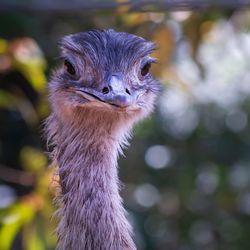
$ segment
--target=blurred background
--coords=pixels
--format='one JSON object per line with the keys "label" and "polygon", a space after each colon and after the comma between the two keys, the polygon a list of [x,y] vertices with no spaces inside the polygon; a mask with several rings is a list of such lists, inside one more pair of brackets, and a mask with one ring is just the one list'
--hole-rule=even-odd
{"label": "blurred background", "polygon": [[64,35],[96,28],[100,29],[112,28],[118,31],[126,31],[156,42],[159,48],[154,55],[160,61],[153,69],[154,74],[162,83],[163,87],[155,112],[152,117],[136,127],[131,147],[125,151],[126,157],[120,159],[120,177],[124,185],[122,193],[126,208],[129,212],[129,218],[134,227],[136,243],[139,250],[250,250],[250,106],[250,12],[246,7],[249,1],[119,1],[48,1],[26,0],[21,2],[16,0],[1,0],[0,5],[0,250],[55,250],[55,221],[52,216],[54,210],[53,201],[55,190],[52,173],[46,151],[46,142],[42,135],[42,121],[50,114],[47,102],[46,83],[51,71],[60,63],[57,42]]}

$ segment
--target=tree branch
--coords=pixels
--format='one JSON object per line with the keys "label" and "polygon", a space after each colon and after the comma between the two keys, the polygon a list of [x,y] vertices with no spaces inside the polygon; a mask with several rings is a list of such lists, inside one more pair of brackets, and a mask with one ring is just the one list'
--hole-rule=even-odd
{"label": "tree branch", "polygon": [[35,175],[31,174],[32,173],[27,173],[23,171],[11,168],[0,164],[0,180],[1,180],[13,183],[18,184],[25,186],[30,186],[34,185],[36,180]]}
{"label": "tree branch", "polygon": [[33,3],[27,4],[23,4],[17,3],[13,4],[6,2],[0,2],[0,13],[11,13],[15,12],[29,14],[74,14],[87,12],[92,11],[96,11],[107,10],[111,11],[116,9],[120,7],[126,7],[129,12],[144,12],[153,11],[157,12],[168,11],[173,11],[202,10],[202,11],[212,9],[245,9],[250,7],[250,0],[174,0],[160,0],[156,1],[150,0],[134,1],[129,1],[118,2],[112,1],[91,1],[87,2],[71,1],[61,1],[60,4],[53,2],[48,3],[48,2],[33,1]]}

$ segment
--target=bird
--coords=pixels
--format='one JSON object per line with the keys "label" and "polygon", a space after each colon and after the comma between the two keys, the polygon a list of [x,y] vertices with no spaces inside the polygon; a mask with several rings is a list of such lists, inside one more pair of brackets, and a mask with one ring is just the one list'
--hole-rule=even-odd
{"label": "bird", "polygon": [[156,59],[151,56],[156,47],[154,43],[133,34],[106,29],[107,30],[93,30],[67,35],[60,40],[59,45],[61,52],[61,63],[51,75],[48,85],[49,101],[51,112],[46,121],[46,131],[48,146],[51,150],[50,155],[52,162],[57,165],[58,184],[60,191],[57,197],[58,206],[57,215],[59,219],[56,232],[58,237],[57,249],[64,250],[132,250],[136,249],[132,228],[128,220],[120,193],[121,185],[118,176],[118,158],[122,153],[122,149],[128,146],[134,124],[149,116],[153,111],[160,87],[159,82],[153,76],[150,70],[152,63],[156,63]]}

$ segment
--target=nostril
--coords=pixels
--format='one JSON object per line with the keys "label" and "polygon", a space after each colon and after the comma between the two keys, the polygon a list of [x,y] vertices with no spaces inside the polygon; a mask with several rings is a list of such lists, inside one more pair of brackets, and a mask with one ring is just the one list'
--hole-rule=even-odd
{"label": "nostril", "polygon": [[126,88],[126,93],[130,95],[131,95],[130,91]]}
{"label": "nostril", "polygon": [[104,87],[102,91],[104,95],[105,94],[108,94],[109,92],[109,88],[108,87]]}

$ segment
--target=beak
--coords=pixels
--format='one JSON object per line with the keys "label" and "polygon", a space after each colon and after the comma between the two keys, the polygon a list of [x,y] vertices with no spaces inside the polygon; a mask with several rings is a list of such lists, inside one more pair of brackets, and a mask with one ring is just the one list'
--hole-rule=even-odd
{"label": "beak", "polygon": [[128,89],[124,86],[124,82],[120,80],[117,76],[113,75],[112,75],[109,83],[107,88],[106,86],[107,91],[103,95],[105,102],[112,104],[119,107],[124,108],[128,107],[133,104],[133,99]]}
{"label": "beak", "polygon": [[70,82],[74,87],[72,88],[76,91],[77,91],[81,92],[84,97],[90,100],[93,100],[93,98],[102,102],[104,102],[121,108],[125,108],[130,106],[134,104],[134,99],[127,88],[124,85],[123,81],[120,80],[118,76],[112,75],[108,84],[103,88],[102,92],[88,87],[82,87],[82,83],[75,81],[70,81]]}

